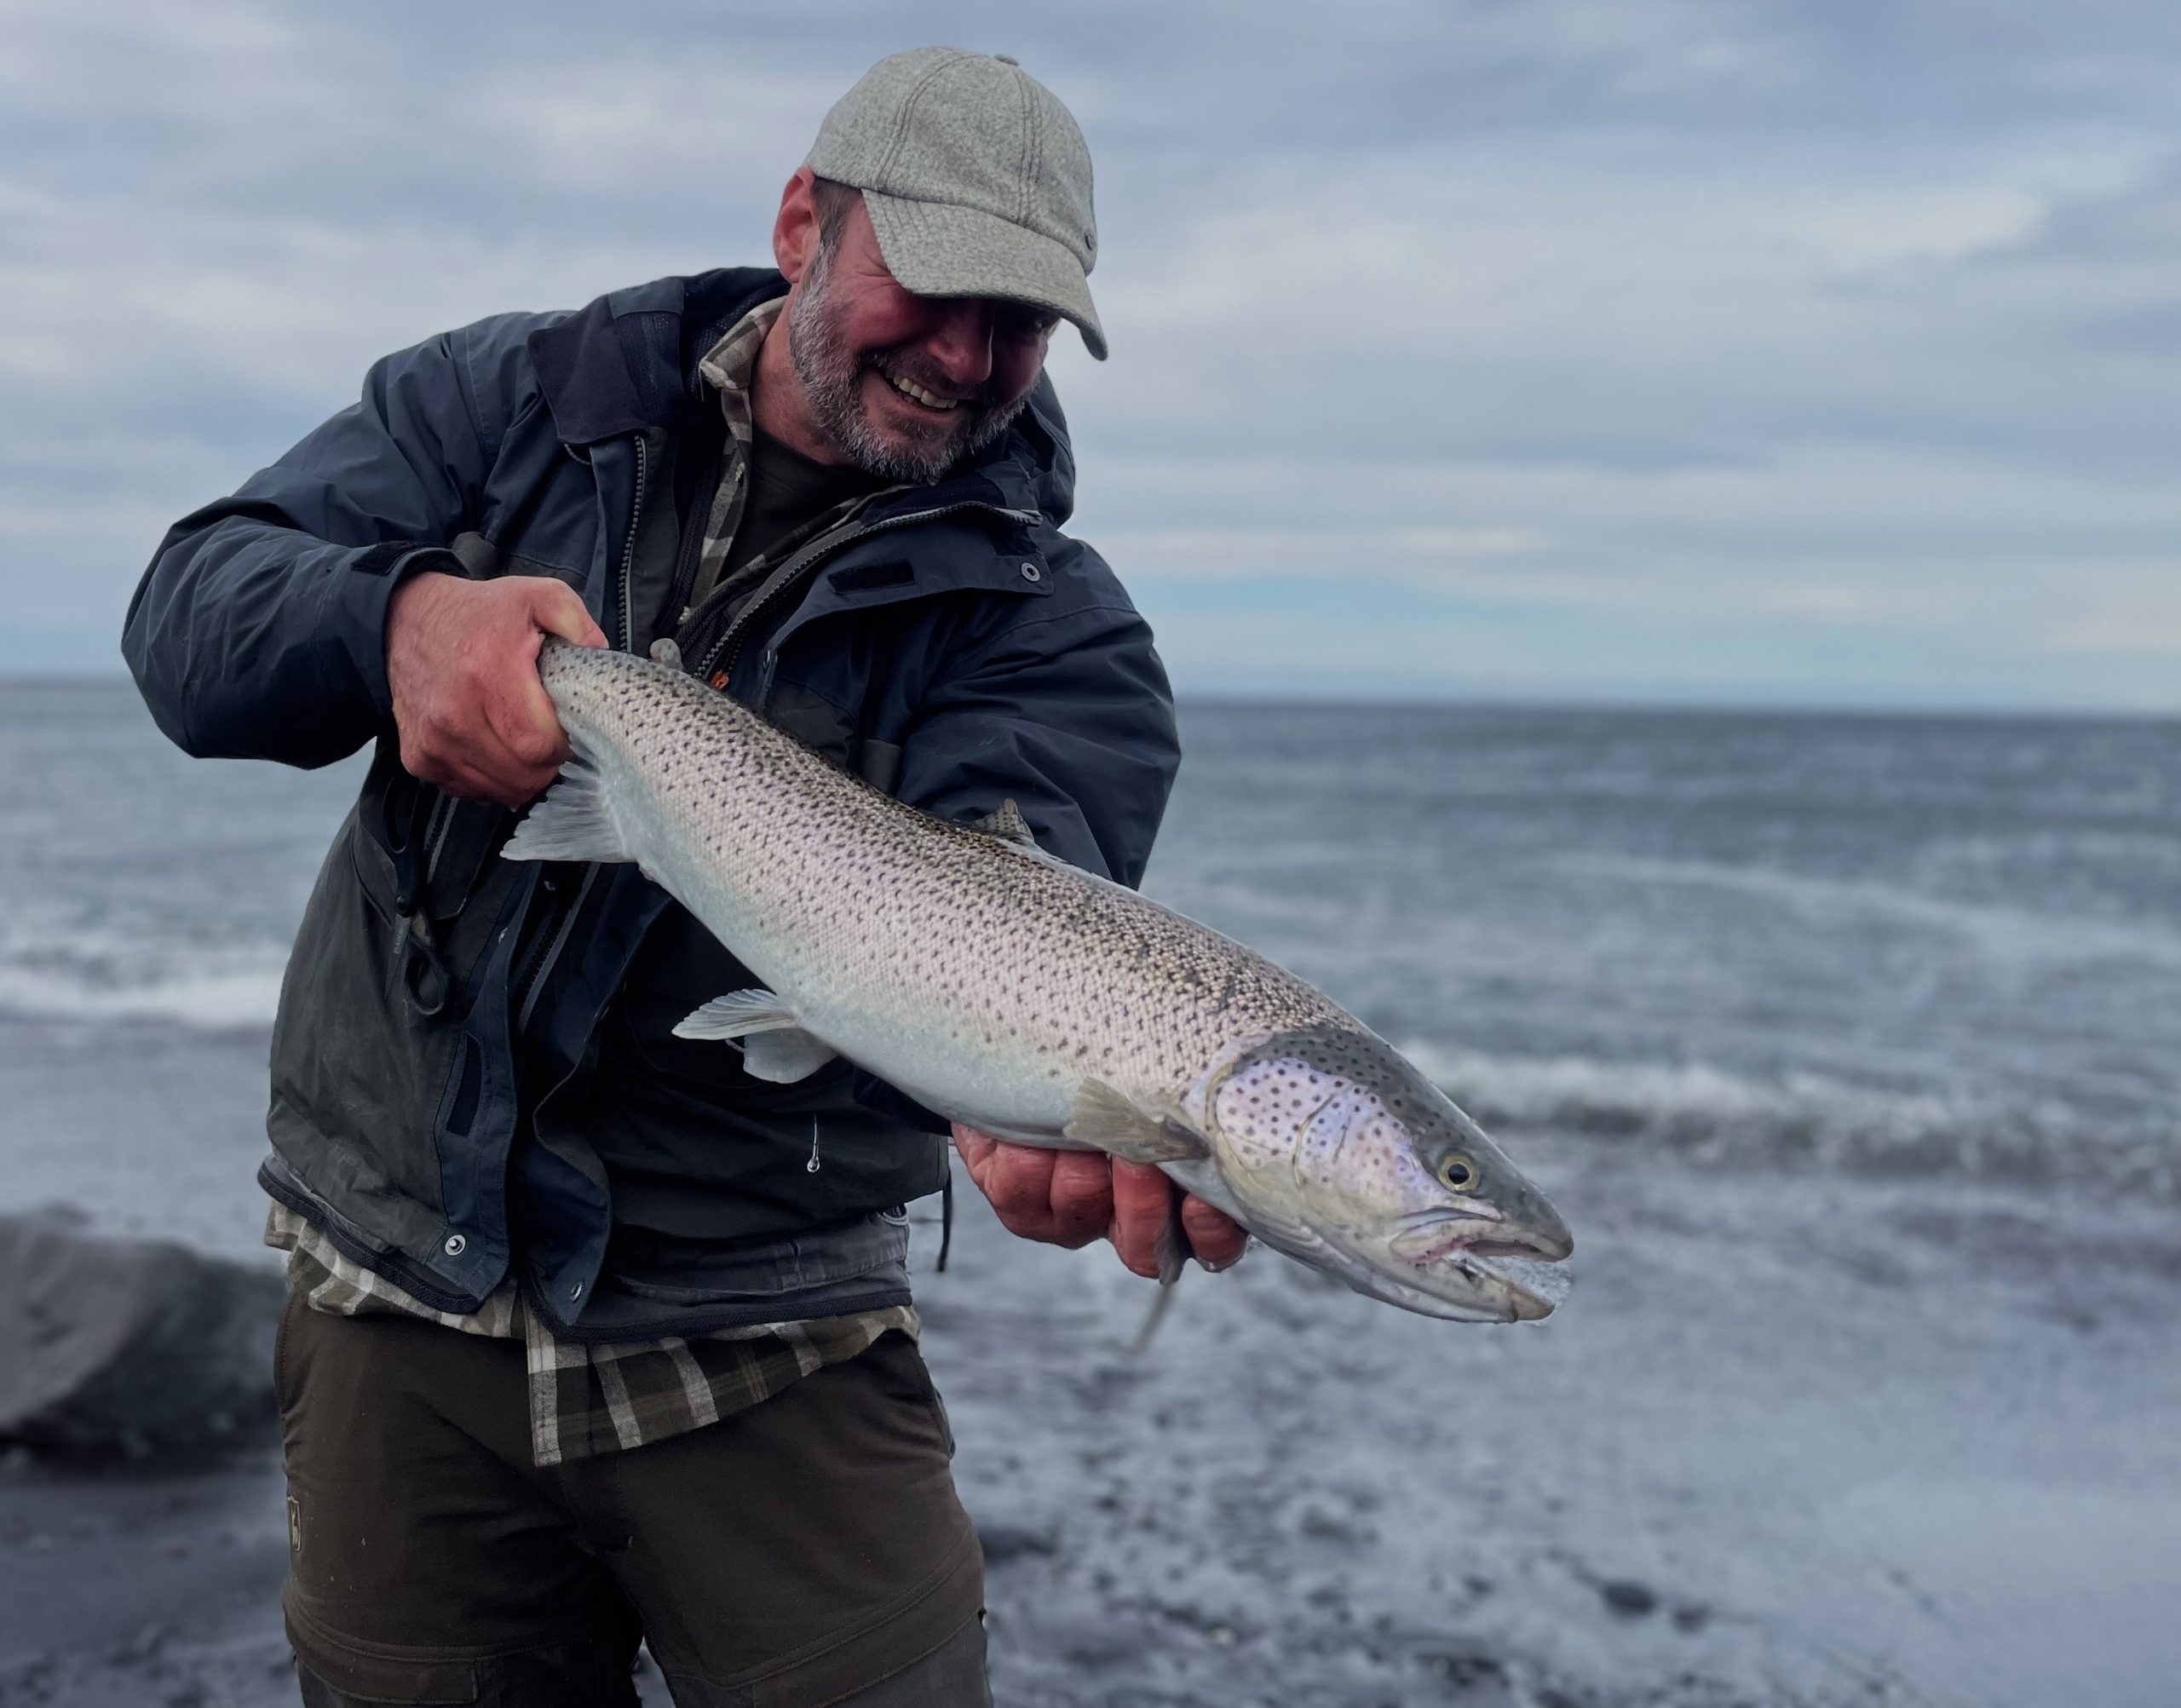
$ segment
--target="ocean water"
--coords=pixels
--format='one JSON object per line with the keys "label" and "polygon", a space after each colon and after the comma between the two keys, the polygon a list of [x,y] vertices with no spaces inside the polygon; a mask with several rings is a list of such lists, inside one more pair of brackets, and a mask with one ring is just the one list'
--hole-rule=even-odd
{"label": "ocean water", "polygon": [[[2161,722],[1201,704],[1183,709],[1186,764],[1146,888],[1309,977],[1426,1065],[1490,1127],[1554,1130],[1713,1166],[1961,1176],[2181,1196],[2181,727]],[[259,1145],[263,1046],[291,935],[319,857],[360,778],[358,761],[308,774],[264,764],[191,762],[164,743],[125,684],[0,685],[0,1142],[9,1200],[71,1197],[137,1222],[225,1240],[257,1214],[248,1166]]]}
{"label": "ocean water", "polygon": [[[1194,705],[1183,711],[1188,762],[1148,887],[1312,977],[1428,1065],[1501,1136],[1577,1230],[1572,1295],[1548,1322],[1493,1330],[1393,1311],[1269,1252],[1183,1285],[1148,1356],[1128,1353],[1150,1290],[1105,1255],[1014,1240],[968,1193],[948,1272],[918,1278],[925,1346],[961,1444],[954,1473],[985,1541],[995,1694],[1055,1708],[1552,1701],[1579,1708],[1839,1708],[1879,1701],[2029,1708],[2069,1701],[2167,1708],[2181,1665],[2181,725],[2140,723]],[[256,1238],[266,1038],[291,929],[360,771],[189,762],[163,743],[124,685],[0,688],[0,1209],[66,1199],[112,1224],[248,1253]],[[1,1700],[292,1702],[275,1591],[288,1547],[277,1474],[268,1458],[215,1503],[204,1483],[160,1487],[156,1532],[118,1488],[0,1467]]]}

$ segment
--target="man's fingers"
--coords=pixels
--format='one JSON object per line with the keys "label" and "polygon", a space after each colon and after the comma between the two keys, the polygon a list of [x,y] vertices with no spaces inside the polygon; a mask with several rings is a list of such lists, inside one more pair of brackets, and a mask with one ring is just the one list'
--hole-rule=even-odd
{"label": "man's fingers", "polygon": [[1123,1264],[1137,1274],[1154,1278],[1158,1275],[1157,1241],[1172,1216],[1174,1186],[1163,1171],[1154,1166],[1115,1159],[1111,1166],[1114,1211],[1111,1238]]}
{"label": "man's fingers", "polygon": [[[1110,1158],[1102,1153],[1050,1150],[1001,1141],[958,1123],[952,1126],[954,1142],[972,1181],[990,1201],[1004,1226],[1018,1236],[1074,1248],[1108,1236],[1126,1268],[1147,1278],[1158,1275],[1158,1245],[1176,1213],[1177,1187],[1160,1168]],[[1207,1268],[1225,1268],[1240,1256],[1247,1239],[1244,1229],[1213,1206],[1193,1196],[1183,1196],[1179,1213],[1191,1247]]]}
{"label": "man's fingers", "polygon": [[539,584],[531,598],[531,617],[539,629],[578,646],[601,648],[607,645],[606,637],[581,599],[568,585],[549,578],[538,578]]}
{"label": "man's fingers", "polygon": [[992,1204],[1004,1226],[1021,1238],[1051,1239],[1051,1153],[1024,1147],[1005,1144],[957,1126],[958,1144],[968,1135],[963,1154],[974,1182]]}
{"label": "man's fingers", "polygon": [[998,1147],[999,1141],[958,1122],[951,1123],[953,1142],[974,1182],[981,1184],[981,1178]]}
{"label": "man's fingers", "polygon": [[503,679],[488,685],[483,705],[486,721],[511,762],[493,768],[508,773],[510,783],[532,782],[530,794],[543,787],[568,754],[567,742],[555,710],[538,676],[534,660],[542,633],[532,630],[521,662],[513,666]]}
{"label": "man's fingers", "polygon": [[1246,1246],[1247,1231],[1217,1208],[1193,1194],[1184,1195],[1181,1213],[1183,1229],[1199,1261],[1208,1270],[1224,1269],[1240,1259]]}
{"label": "man's fingers", "polygon": [[1112,1222],[1114,1196],[1108,1159],[1102,1153],[1076,1151],[1053,1152],[1049,1201],[1058,1243],[1076,1247],[1104,1236]]}

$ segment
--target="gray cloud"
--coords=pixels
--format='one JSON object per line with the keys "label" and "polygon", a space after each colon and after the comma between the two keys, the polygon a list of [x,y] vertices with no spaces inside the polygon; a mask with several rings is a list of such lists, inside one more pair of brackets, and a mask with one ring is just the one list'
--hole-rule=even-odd
{"label": "gray cloud", "polygon": [[1072,102],[1097,153],[1108,365],[1056,354],[1085,469],[1082,520],[1151,612],[1183,686],[2181,708],[2181,501],[2169,469],[2181,411],[2181,12],[2146,1],[2069,6],[1593,0],[1355,7],[1126,5],[1026,17],[1017,6],[818,5],[752,18],[691,3],[642,9],[389,6],[333,13],[233,1],[187,8],[15,4],[0,59],[0,578],[10,607],[0,667],[102,665],[129,587],[165,522],[236,480],[349,397],[371,358],[446,325],[508,308],[567,306],[636,277],[762,257],[771,206],[827,102],[878,53],[935,38],[1015,52]]}

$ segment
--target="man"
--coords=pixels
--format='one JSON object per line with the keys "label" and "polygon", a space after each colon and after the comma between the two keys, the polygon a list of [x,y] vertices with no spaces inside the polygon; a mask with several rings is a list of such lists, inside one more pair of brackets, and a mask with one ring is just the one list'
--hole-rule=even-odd
{"label": "man", "polygon": [[[780,203],[773,272],[722,271],[619,290],[578,313],[489,319],[383,360],[356,405],[164,540],[130,608],[124,647],[160,726],[189,751],[324,764],[375,739],[375,763],[319,876],[291,961],[273,1044],[269,1239],[292,1254],[277,1363],[293,1554],[285,1607],[308,1702],[629,1703],[634,1647],[647,1637],[679,1705],[984,1702],[981,1558],[950,1480],[951,1438],[912,1338],[902,1204],[946,1181],[944,1142],[929,1114],[843,1062],[789,1087],[748,1078],[735,1050],[672,1038],[674,1020],[751,977],[634,868],[515,864],[496,851],[566,751],[533,666],[544,635],[642,652],[670,638],[686,666],[909,803],[962,819],[1015,800],[1048,848],[1128,883],[1139,878],[1177,761],[1168,695],[1147,629],[1096,555],[1065,536],[1073,463],[1042,359],[1061,318],[1106,354],[1085,279],[1096,250],[1088,154],[1066,108],[1007,58],[927,49],[884,60],[835,106]],[[1163,1176],[955,1134],[970,1173],[1016,1234],[1073,1245],[1107,1234],[1142,1273],[1172,1205]],[[1208,1265],[1240,1255],[1240,1231],[1192,1199],[1183,1225]]]}

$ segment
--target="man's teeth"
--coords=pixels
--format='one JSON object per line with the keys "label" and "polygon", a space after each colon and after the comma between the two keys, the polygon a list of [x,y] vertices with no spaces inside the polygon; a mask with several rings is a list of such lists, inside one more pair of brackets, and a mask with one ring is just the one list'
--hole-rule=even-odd
{"label": "man's teeth", "polygon": [[950,410],[958,406],[959,400],[941,398],[898,376],[887,374],[883,377],[898,391],[925,406],[939,410]]}

